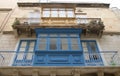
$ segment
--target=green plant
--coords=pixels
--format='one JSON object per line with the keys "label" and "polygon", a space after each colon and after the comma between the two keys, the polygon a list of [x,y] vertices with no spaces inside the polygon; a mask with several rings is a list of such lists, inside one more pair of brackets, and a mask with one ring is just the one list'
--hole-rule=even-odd
{"label": "green plant", "polygon": [[117,64],[112,60],[110,64],[114,66]]}
{"label": "green plant", "polygon": [[15,30],[16,26],[16,25],[20,25],[20,21],[16,19],[12,25],[12,26]]}

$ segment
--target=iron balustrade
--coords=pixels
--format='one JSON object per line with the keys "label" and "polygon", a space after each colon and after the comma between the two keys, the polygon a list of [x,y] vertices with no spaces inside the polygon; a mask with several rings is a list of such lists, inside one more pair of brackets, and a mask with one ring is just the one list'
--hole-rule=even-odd
{"label": "iron balustrade", "polygon": [[[86,66],[120,66],[120,57],[118,52],[116,51],[102,51],[99,53],[94,53],[84,52],[85,67]],[[19,66],[21,66],[21,64],[24,66],[26,66],[27,63],[27,66],[33,66],[33,61],[26,61],[24,60],[20,62],[19,61],[15,62],[14,59],[15,61],[15,55],[16,57],[17,53],[16,51],[0,51],[0,64],[1,68],[3,66],[12,66],[13,64]],[[29,60],[29,56],[32,55],[34,56],[35,53],[33,52],[25,52],[29,55],[28,58]],[[19,52],[21,55],[21,57],[23,53],[26,53],[24,52]],[[105,60],[105,61],[102,62],[101,59]],[[105,63],[106,60],[106,62],[106,64],[102,64]]]}

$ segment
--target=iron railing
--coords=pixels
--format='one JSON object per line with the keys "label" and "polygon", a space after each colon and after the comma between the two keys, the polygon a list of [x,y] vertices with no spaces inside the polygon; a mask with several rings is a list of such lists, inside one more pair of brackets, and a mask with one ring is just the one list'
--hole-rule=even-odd
{"label": "iron railing", "polygon": [[[116,51],[103,51],[99,53],[92,53],[84,52],[85,67],[86,66],[120,66],[120,57],[118,52]],[[17,52],[13,51],[0,51],[0,66],[12,66],[13,64],[17,66],[22,66],[20,65],[28,66],[32,66],[33,62],[32,60],[34,59],[32,59],[35,53],[31,52],[26,53],[22,52],[19,52],[19,56],[17,61],[15,61],[15,59],[18,54]],[[23,57],[23,54],[27,54],[26,57]],[[22,60],[23,59],[25,60]]]}

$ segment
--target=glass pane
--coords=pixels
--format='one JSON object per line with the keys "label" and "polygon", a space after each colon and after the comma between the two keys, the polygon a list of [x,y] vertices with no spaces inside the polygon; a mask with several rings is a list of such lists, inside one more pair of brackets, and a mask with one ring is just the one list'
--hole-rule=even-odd
{"label": "glass pane", "polygon": [[36,42],[30,42],[30,46],[29,44],[30,47],[34,47],[35,43]]}
{"label": "glass pane", "polygon": [[68,38],[61,38],[61,43],[68,43]]}
{"label": "glass pane", "polygon": [[66,11],[59,11],[59,17],[66,17]]}
{"label": "glass pane", "polygon": [[84,52],[88,52],[87,43],[86,42],[82,42],[82,45]]}
{"label": "glass pane", "polygon": [[51,17],[58,17],[58,11],[51,11]]}
{"label": "glass pane", "polygon": [[67,11],[67,17],[74,17],[74,15],[73,11]]}
{"label": "glass pane", "polygon": [[78,43],[78,38],[71,38],[71,46],[72,50],[79,50],[79,43],[78,45],[79,41]]}
{"label": "glass pane", "polygon": [[24,56],[24,53],[19,53],[17,56],[17,60],[22,60]]}
{"label": "glass pane", "polygon": [[46,50],[46,44],[39,44],[39,50]]}
{"label": "glass pane", "polygon": [[61,49],[64,50],[68,50],[68,39],[66,38],[61,38]]}
{"label": "glass pane", "polygon": [[78,44],[78,38],[71,38],[71,43],[74,44]]}
{"label": "glass pane", "polygon": [[96,47],[96,46],[95,42],[89,42],[90,46],[92,52],[97,52]]}
{"label": "glass pane", "polygon": [[46,43],[46,38],[40,38],[39,42],[40,40],[40,43]]}
{"label": "glass pane", "polygon": [[27,53],[26,58],[26,59],[31,60],[33,55],[31,54],[33,53]]}
{"label": "glass pane", "polygon": [[64,50],[68,50],[68,44],[66,44],[62,43],[61,45],[61,49]]}
{"label": "glass pane", "polygon": [[73,44],[71,45],[72,47],[71,46],[72,50],[79,50],[79,45],[77,44]]}
{"label": "glass pane", "polygon": [[21,45],[21,47],[26,47],[27,43],[28,42],[22,42]]}
{"label": "glass pane", "polygon": [[57,50],[57,39],[55,38],[51,38],[50,41],[50,50]]}
{"label": "glass pane", "polygon": [[28,50],[28,52],[33,52],[34,51],[34,47],[30,47]]}
{"label": "glass pane", "polygon": [[43,11],[43,17],[50,17],[50,11]]}
{"label": "glass pane", "polygon": [[26,48],[21,48],[20,47],[19,52],[24,52]]}

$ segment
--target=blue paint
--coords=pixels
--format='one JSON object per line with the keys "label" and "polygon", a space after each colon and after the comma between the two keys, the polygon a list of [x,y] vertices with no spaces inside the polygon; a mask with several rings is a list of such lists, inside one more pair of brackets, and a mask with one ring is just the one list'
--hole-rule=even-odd
{"label": "blue paint", "polygon": [[[80,40],[80,36],[78,35],[80,35],[82,31],[81,29],[73,28],[43,28],[45,29],[41,28],[37,28],[39,29],[36,29],[37,39],[37,44],[35,50],[35,54],[33,64],[35,66],[84,66],[84,59],[83,55],[82,48]],[[47,42],[48,43],[44,42],[47,46],[44,50],[41,50],[39,47],[42,42],[39,42],[41,41],[39,40],[44,38]],[[54,50],[50,49],[51,44],[50,41],[51,39],[55,39],[56,41],[54,45],[56,46]],[[72,43],[73,45],[72,39],[78,40],[77,41],[76,45],[75,43],[74,45],[78,46],[78,49],[73,49],[72,47]],[[65,47],[65,50],[63,49],[64,47],[62,49],[62,41],[60,40],[66,39],[65,40],[67,41],[63,42],[63,44],[64,44],[69,47],[66,49]],[[53,34],[55,34],[55,36],[50,36]],[[72,37],[71,35],[72,33]]]}

